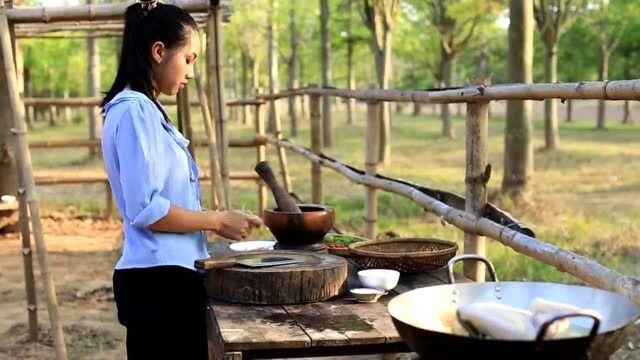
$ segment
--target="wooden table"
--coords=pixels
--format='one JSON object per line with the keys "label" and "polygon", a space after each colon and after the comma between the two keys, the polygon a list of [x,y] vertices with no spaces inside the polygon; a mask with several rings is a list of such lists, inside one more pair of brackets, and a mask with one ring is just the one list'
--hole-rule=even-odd
{"label": "wooden table", "polygon": [[[331,301],[301,305],[263,306],[234,304],[210,299],[207,311],[211,357],[215,359],[225,359],[242,360],[260,358],[277,358],[319,356],[360,355],[405,352],[409,351],[397,332],[387,311],[387,304],[394,296],[416,288],[449,283],[445,269],[440,269],[432,272],[413,274],[403,274],[397,287],[375,303],[358,303],[348,296]],[[359,287],[356,267],[350,263],[348,282],[348,288]]]}

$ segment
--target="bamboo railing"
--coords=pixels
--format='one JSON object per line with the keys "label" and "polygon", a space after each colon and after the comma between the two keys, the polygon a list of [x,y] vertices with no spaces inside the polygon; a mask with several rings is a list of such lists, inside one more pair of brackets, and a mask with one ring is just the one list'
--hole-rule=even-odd
{"label": "bamboo railing", "polygon": [[[275,94],[259,94],[257,98],[272,101],[286,97],[310,95],[310,114],[314,113],[315,103],[323,96],[333,96],[367,101],[367,147],[364,171],[360,171],[322,155],[313,140],[318,134],[312,117],[311,126],[312,150],[308,149],[276,136],[269,136],[268,141],[278,147],[286,149],[303,156],[311,161],[312,193],[321,193],[321,172],[316,169],[320,166],[329,167],[354,182],[365,186],[365,231],[367,237],[374,237],[376,221],[376,189],[384,190],[412,199],[425,209],[441,216],[442,221],[453,225],[465,232],[464,252],[485,255],[484,236],[498,241],[520,253],[568,273],[593,286],[622,294],[640,304],[640,281],[612,270],[592,260],[538,239],[529,231],[520,231],[487,218],[483,213],[487,208],[486,185],[490,175],[490,168],[487,163],[488,107],[491,100],[542,100],[550,98],[573,99],[635,100],[640,99],[640,80],[614,81],[544,84],[474,85],[454,89],[414,91],[382,89],[358,90],[310,87],[289,90]],[[377,154],[378,104],[383,101],[434,103],[467,102],[467,137],[466,146],[467,156],[465,180],[466,193],[464,210],[452,206],[409,183],[384,177],[376,173]],[[484,281],[484,271],[470,264],[464,264],[464,275],[475,281]]]}

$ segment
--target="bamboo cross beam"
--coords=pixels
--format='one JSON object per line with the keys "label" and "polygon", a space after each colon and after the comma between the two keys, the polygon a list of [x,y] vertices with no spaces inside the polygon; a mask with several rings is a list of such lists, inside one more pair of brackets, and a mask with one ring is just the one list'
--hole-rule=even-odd
{"label": "bamboo cross beam", "polygon": [[[27,106],[72,106],[76,107],[95,106],[100,106],[102,99],[101,97],[85,97],[63,98],[55,98],[29,97],[24,99],[24,104]],[[177,105],[177,100],[174,98],[160,98],[159,102],[164,105]],[[194,100],[189,102],[190,106],[200,106],[199,101]]]}
{"label": "bamboo cross beam", "polygon": [[485,86],[468,86],[455,89],[443,90],[405,90],[383,89],[358,89],[354,90],[331,88],[304,88],[289,90],[275,94],[262,94],[257,97],[266,100],[274,100],[287,97],[303,95],[335,96],[345,98],[352,98],[364,101],[383,101],[404,102],[439,103],[472,102],[498,100],[541,100],[554,98],[559,99],[604,100],[640,100],[640,79],[634,80],[602,81],[590,82],[523,84],[508,84]]}
{"label": "bamboo cross beam", "polygon": [[59,315],[57,298],[53,278],[49,269],[48,254],[41,225],[38,199],[35,186],[30,154],[26,137],[27,128],[25,120],[25,108],[21,101],[13,53],[9,24],[7,19],[4,1],[0,1],[0,51],[2,51],[3,65],[11,109],[10,110],[13,115],[14,123],[13,133],[16,137],[16,162],[20,175],[19,192],[24,192],[29,212],[33,235],[35,241],[42,280],[45,290],[48,312],[52,330],[54,347],[57,360],[67,360],[67,353],[62,325]]}
{"label": "bamboo cross beam", "polygon": [[[7,14],[8,20],[14,23],[35,23],[42,22],[46,23],[64,21],[101,20],[106,20],[121,19],[127,7],[135,2],[129,0],[124,2],[109,4],[99,4],[72,6],[30,7],[18,7],[11,9],[7,9]],[[209,0],[164,0],[163,3],[170,4],[180,7],[190,12],[208,12],[211,6]],[[228,20],[231,10],[227,1],[221,1],[222,11],[224,21]]]}
{"label": "bamboo cross beam", "polygon": [[568,273],[581,280],[593,286],[621,294],[640,305],[640,280],[619,273],[583,256],[537,239],[485,218],[476,216],[465,211],[459,210],[425,194],[417,188],[388,178],[373,177],[333,159],[314,153],[308,149],[296,144],[270,136],[269,142],[287,149],[323,166],[330,168],[344,176],[352,182],[384,190],[413,200],[427,210],[441,216],[442,220],[466,232],[485,236],[496,240],[520,253],[546,264],[556,267],[559,271]]}

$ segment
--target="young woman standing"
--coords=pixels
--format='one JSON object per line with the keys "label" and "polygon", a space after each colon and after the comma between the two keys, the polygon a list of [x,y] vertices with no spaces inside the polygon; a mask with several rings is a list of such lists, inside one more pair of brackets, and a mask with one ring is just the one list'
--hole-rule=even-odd
{"label": "young woman standing", "polygon": [[190,15],[178,7],[153,1],[133,3],[126,11],[121,55],[116,77],[102,104],[105,120],[102,137],[102,146],[105,165],[111,187],[123,219],[124,243],[122,256],[114,267],[113,283],[119,321],[127,328],[126,343],[128,359],[207,359],[205,296],[202,274],[194,269],[194,260],[209,257],[204,230],[214,231],[224,237],[237,240],[246,237],[252,228],[262,226],[260,218],[242,211],[208,211],[201,208],[197,166],[187,149],[188,141],[173,126],[166,112],[156,99],[159,94],[174,95],[193,77],[193,65],[200,53],[197,25]]}

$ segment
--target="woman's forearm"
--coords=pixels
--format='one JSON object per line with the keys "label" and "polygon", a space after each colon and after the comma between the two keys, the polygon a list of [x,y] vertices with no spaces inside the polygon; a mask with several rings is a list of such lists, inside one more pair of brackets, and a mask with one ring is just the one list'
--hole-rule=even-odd
{"label": "woman's forearm", "polygon": [[205,230],[218,231],[218,221],[219,213],[215,211],[203,210],[205,211],[198,211],[190,210],[171,205],[167,214],[159,220],[147,227],[150,230],[160,232],[169,232],[182,233]]}

